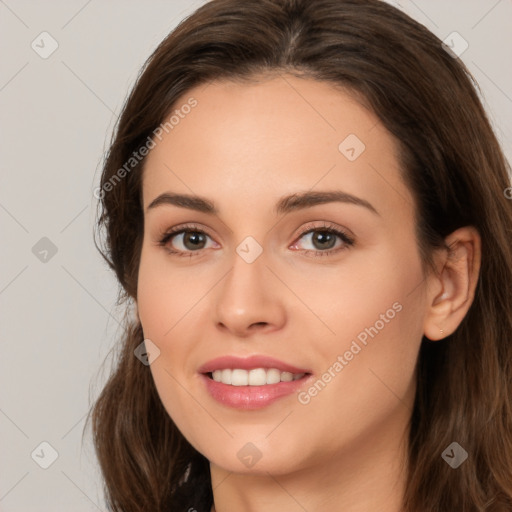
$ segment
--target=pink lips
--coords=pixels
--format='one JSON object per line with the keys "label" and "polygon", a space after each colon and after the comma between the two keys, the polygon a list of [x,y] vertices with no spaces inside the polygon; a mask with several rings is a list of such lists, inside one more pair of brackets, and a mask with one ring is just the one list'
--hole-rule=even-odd
{"label": "pink lips", "polygon": [[[310,370],[299,368],[268,356],[255,355],[245,358],[241,358],[233,356],[225,356],[209,361],[200,367],[201,378],[210,396],[220,403],[233,408],[250,410],[262,408],[269,405],[282,397],[289,395],[305,385],[312,377]],[[233,386],[214,381],[207,374],[217,370],[238,368],[248,370],[259,368],[275,368],[283,372],[289,372],[295,374],[306,373],[302,378],[294,381],[258,386]]]}

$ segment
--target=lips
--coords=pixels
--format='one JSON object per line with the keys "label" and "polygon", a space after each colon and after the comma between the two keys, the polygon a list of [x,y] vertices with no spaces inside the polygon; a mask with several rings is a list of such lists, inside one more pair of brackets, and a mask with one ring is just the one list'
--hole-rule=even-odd
{"label": "lips", "polygon": [[[268,356],[257,355],[244,358],[233,356],[226,356],[217,358],[207,362],[198,369],[205,389],[210,396],[223,406],[237,409],[248,410],[262,409],[281,399],[291,395],[307,385],[310,380],[314,378],[310,369],[301,368]],[[262,372],[265,373],[265,384],[259,385],[263,380]]]}
{"label": "lips", "polygon": [[249,357],[243,358],[235,356],[224,356],[209,361],[201,366],[198,370],[199,373],[205,374],[212,373],[217,370],[234,369],[242,369],[247,371],[259,368],[273,369],[277,369],[281,372],[288,372],[294,374],[301,374],[303,373],[310,374],[312,370],[305,368],[300,368],[269,356],[258,355],[254,355]]}

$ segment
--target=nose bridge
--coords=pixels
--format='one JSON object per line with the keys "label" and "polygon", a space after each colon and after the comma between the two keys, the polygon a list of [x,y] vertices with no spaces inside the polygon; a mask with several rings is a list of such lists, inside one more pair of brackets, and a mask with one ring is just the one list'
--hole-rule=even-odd
{"label": "nose bridge", "polygon": [[265,274],[269,271],[266,267],[266,258],[262,253],[255,258],[249,246],[249,250],[246,243],[242,242],[237,248],[232,260],[232,267],[222,286],[222,293],[219,301],[232,308],[241,311],[248,309],[253,309],[259,303],[261,303],[267,294],[265,288],[268,280]]}
{"label": "nose bridge", "polygon": [[265,326],[269,325],[278,326],[284,321],[284,306],[281,301],[281,297],[274,283],[275,279],[267,267],[268,258],[263,249],[255,240],[247,236],[237,247],[233,257],[231,270],[220,285],[216,300],[216,323],[221,325],[239,335],[243,335],[252,326],[256,324]]}

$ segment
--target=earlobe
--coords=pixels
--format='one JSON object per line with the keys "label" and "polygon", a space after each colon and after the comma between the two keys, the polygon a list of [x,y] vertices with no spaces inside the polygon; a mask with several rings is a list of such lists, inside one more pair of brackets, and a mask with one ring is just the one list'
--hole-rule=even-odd
{"label": "earlobe", "polygon": [[473,301],[480,268],[481,256],[481,240],[478,232],[473,226],[466,226],[455,231],[448,236],[445,241],[448,248],[439,253],[438,262],[438,272],[429,276],[429,293],[427,293],[427,310],[424,323],[424,333],[427,338],[433,341],[440,340],[453,333],[463,320]]}

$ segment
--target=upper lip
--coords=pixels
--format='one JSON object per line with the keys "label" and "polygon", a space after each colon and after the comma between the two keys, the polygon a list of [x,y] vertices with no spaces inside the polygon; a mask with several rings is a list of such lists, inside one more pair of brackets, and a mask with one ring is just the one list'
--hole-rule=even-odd
{"label": "upper lip", "polygon": [[274,368],[284,372],[288,372],[296,374],[305,373],[312,373],[308,370],[299,368],[269,356],[259,355],[253,355],[245,358],[227,355],[208,361],[199,368],[199,373],[209,373],[221,369],[242,369],[249,370],[257,368]]}

